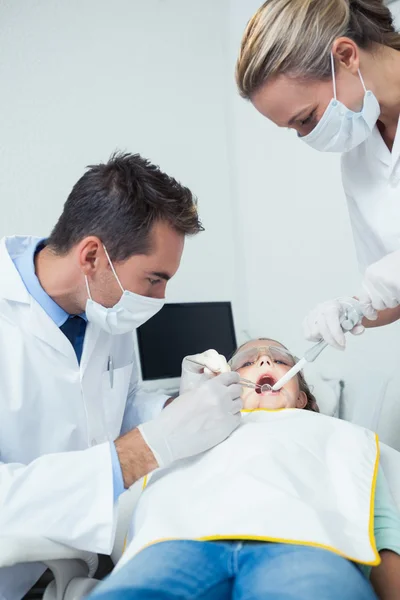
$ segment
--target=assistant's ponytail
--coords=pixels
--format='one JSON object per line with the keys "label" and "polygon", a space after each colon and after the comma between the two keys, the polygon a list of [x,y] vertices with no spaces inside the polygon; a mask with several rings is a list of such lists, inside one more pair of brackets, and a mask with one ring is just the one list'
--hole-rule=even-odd
{"label": "assistant's ponytail", "polygon": [[351,38],[362,48],[369,48],[373,43],[384,45],[400,51],[400,34],[396,31],[392,14],[389,9],[382,0],[348,0],[350,11],[350,17],[347,31],[345,35]]}

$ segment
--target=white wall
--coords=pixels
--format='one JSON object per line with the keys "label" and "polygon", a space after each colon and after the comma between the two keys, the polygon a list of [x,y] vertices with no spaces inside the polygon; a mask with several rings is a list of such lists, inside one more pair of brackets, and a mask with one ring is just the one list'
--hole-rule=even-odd
{"label": "white wall", "polygon": [[[352,295],[358,292],[361,280],[358,270],[344,194],[341,185],[339,159],[337,155],[317,153],[297,139],[295,133],[279,129],[260,115],[250,104],[238,97],[232,77],[230,99],[233,146],[231,171],[235,174],[238,218],[241,228],[240,236],[246,274],[246,289],[248,329],[251,336],[266,335],[283,341],[301,355],[307,345],[302,336],[302,319],[316,303],[341,295]],[[345,379],[356,417],[361,422],[368,423],[374,411],[374,406],[365,407],[363,391],[372,386],[372,378],[382,380],[398,366],[399,326],[395,325],[383,329],[369,330],[363,337],[348,339],[348,350],[343,354],[328,348],[319,358],[318,364],[326,374],[337,375]],[[233,71],[240,41],[246,22],[260,5],[260,0],[230,0],[230,70]]]}
{"label": "white wall", "polygon": [[[244,328],[251,336],[268,335],[283,340],[300,355],[306,347],[300,327],[304,314],[319,301],[342,294],[356,294],[360,282],[345,201],[341,187],[338,157],[314,152],[285,130],[280,131],[238,96],[233,79],[234,63],[245,24],[261,0],[67,0],[3,1],[0,5],[0,113],[3,117],[0,138],[0,235],[15,233],[47,234],[53,225],[72,186],[87,165],[105,159],[116,148],[142,153],[191,187],[198,196],[206,231],[188,243],[181,270],[169,287],[169,301],[218,300],[233,299],[240,341],[245,340]],[[364,409],[360,381],[379,380],[397,364],[399,326],[391,326],[349,341],[349,350],[342,354],[327,349],[318,362],[327,371],[345,377],[349,394],[358,400],[359,421],[371,415]],[[394,10],[400,15],[398,0]]]}
{"label": "white wall", "polygon": [[[173,301],[214,300],[235,299],[234,252],[225,120],[226,88],[226,52],[224,30],[228,8],[226,0],[204,0],[200,3],[183,0],[70,0],[36,0],[31,2],[8,0],[0,4],[0,76],[2,91],[0,95],[0,113],[2,117],[0,168],[0,190],[1,206],[0,235],[19,233],[47,234],[53,225],[72,186],[84,171],[86,165],[106,160],[115,148],[142,153],[194,190],[199,199],[201,216],[207,232],[188,242],[181,271],[170,285],[168,299]],[[239,307],[235,315],[240,322]]]}
{"label": "white wall", "polygon": [[388,5],[394,17],[396,25],[397,25],[397,29],[400,30],[400,0],[387,0],[386,4]]}

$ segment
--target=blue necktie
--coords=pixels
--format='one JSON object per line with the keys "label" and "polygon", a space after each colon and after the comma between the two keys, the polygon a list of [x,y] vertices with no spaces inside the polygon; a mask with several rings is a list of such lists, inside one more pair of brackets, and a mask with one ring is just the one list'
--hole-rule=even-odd
{"label": "blue necktie", "polygon": [[64,324],[60,328],[61,330],[71,343],[74,349],[79,363],[80,363],[82,354],[84,338],[85,334],[86,326],[86,321],[82,317],[78,316],[70,316]]}

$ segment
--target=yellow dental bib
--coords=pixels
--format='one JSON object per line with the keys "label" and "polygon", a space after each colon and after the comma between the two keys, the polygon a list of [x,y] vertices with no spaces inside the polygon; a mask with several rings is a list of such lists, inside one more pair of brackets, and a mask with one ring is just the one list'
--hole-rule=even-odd
{"label": "yellow dental bib", "polygon": [[374,433],[344,421],[303,410],[287,409],[278,411],[259,410],[243,413],[241,425],[226,441],[199,456],[181,461],[170,468],[156,471],[149,478],[135,511],[129,545],[120,564],[124,564],[131,557],[147,545],[171,539],[214,540],[248,540],[309,545],[326,549],[359,563],[377,565],[380,561],[375,544],[373,525],[375,485],[379,460],[378,440]]}

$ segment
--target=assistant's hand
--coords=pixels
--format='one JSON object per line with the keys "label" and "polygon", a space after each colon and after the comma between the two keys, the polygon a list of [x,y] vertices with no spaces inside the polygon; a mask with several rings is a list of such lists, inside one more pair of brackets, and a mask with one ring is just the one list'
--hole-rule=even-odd
{"label": "assistant's hand", "polygon": [[[230,368],[225,357],[217,352],[216,350],[210,349],[203,353],[185,357],[182,363],[182,370],[180,388],[180,395],[198,387],[203,383],[218,374],[229,372]],[[190,359],[193,359],[197,364],[190,361]]]}
{"label": "assistant's hand", "polygon": [[[349,305],[352,299],[342,298],[338,298],[321,303],[308,314],[303,323],[304,334],[307,340],[312,341],[319,341],[323,339],[333,347],[340,350],[344,350],[346,345],[345,336],[340,321]],[[363,325],[359,324],[349,331],[354,335],[358,335],[364,332],[365,329]]]}
{"label": "assistant's hand", "polygon": [[164,409],[157,418],[141,425],[138,428],[144,440],[154,455],[160,467],[165,467],[177,460],[196,455],[216,445],[224,440],[238,427],[241,417],[242,402],[240,398],[242,388],[239,384],[239,375],[233,372],[222,374],[203,384],[198,388],[180,396]]}
{"label": "assistant's hand", "polygon": [[373,320],[377,318],[377,311],[394,308],[400,305],[400,249],[385,256],[383,259],[370,265],[366,270],[362,286],[362,290],[358,296],[361,304],[362,309],[367,319]]}

